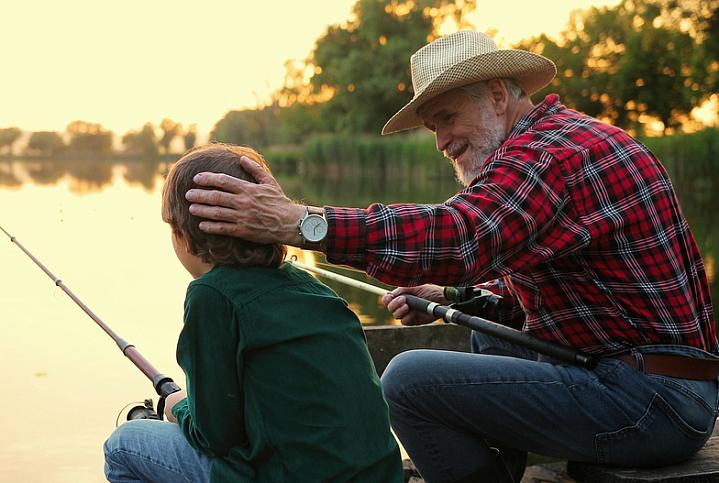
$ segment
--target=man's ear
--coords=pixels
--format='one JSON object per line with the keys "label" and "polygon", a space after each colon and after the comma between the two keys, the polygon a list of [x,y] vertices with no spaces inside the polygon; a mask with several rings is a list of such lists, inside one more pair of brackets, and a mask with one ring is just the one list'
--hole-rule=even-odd
{"label": "man's ear", "polygon": [[499,117],[506,112],[509,99],[509,94],[504,81],[500,79],[491,79],[486,83],[489,89],[490,97],[496,113]]}

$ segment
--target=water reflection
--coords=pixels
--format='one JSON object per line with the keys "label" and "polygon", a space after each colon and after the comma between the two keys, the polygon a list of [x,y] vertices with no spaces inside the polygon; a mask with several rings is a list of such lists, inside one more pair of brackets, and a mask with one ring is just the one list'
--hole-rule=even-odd
{"label": "water reflection", "polygon": [[20,179],[15,175],[13,168],[13,163],[6,161],[0,161],[0,187],[7,188],[15,188],[19,187],[22,183]]}
{"label": "water reflection", "polygon": [[[403,176],[385,176],[382,170],[360,169],[356,167],[327,167],[323,170],[311,169],[299,175],[296,165],[274,167],[276,174],[287,195],[310,204],[364,207],[373,202],[391,203],[398,202],[436,203],[446,199],[457,191],[458,185],[449,168],[438,163],[433,172],[408,172]],[[16,189],[28,183],[43,186],[57,185],[61,180],[67,180],[70,192],[78,194],[99,193],[113,184],[113,177],[119,172],[130,187],[138,186],[149,193],[157,191],[171,164],[165,161],[131,160],[123,161],[63,160],[38,161],[0,161],[0,188]],[[683,209],[702,252],[710,282],[713,300],[719,300],[719,288],[715,280],[716,261],[719,257],[719,214],[715,209],[718,197],[713,188],[719,173],[694,172],[691,162],[671,161],[667,167],[681,201]],[[326,282],[361,309],[363,319],[386,323],[386,317],[371,296],[358,289],[337,286],[337,282]],[[358,278],[364,278],[362,274],[353,274]]]}
{"label": "water reflection", "polygon": [[114,173],[118,171],[124,172],[124,179],[132,186],[139,185],[147,191],[155,190],[158,177],[167,173],[167,163],[158,161],[150,161],[142,160],[121,162],[82,160],[57,159],[57,160],[7,161],[0,163],[0,188],[20,186],[24,182],[45,186],[55,185],[64,179],[68,181],[71,192],[81,194],[100,192],[112,184]]}
{"label": "water reflection", "polygon": [[[120,335],[134,344],[158,369],[181,382],[183,375],[175,363],[175,345],[182,322],[182,302],[190,277],[179,264],[171,248],[169,229],[160,219],[160,188],[168,163],[67,161],[0,161],[0,224],[11,232]],[[18,249],[5,239],[0,240],[0,261],[4,276],[0,278],[0,367],[4,367],[2,388],[6,397],[0,398],[0,481],[26,481],[92,483],[102,480],[102,442],[113,429],[115,419],[124,404],[154,395],[146,379],[117,351],[117,347]],[[458,189],[449,167],[439,164],[437,173],[408,171],[403,177],[383,176],[380,171],[308,173],[302,175],[274,167],[288,196],[308,203],[365,206],[372,202],[441,202]],[[689,176],[685,169],[674,181],[685,212],[704,257],[714,300],[719,300],[715,270],[719,249],[719,197],[713,189],[718,176]],[[390,323],[390,317],[375,295],[333,281],[323,280],[347,301],[364,324]],[[293,249],[301,261],[326,268],[324,256]],[[375,284],[362,273],[341,267],[331,267],[339,273]]]}

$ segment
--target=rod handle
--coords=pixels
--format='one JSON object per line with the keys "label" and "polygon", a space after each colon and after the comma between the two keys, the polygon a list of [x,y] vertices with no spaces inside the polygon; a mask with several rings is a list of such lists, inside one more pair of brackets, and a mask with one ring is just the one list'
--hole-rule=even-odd
{"label": "rod handle", "polygon": [[157,393],[160,397],[165,398],[169,395],[173,393],[177,392],[181,390],[179,386],[173,381],[173,379],[163,374],[157,373],[153,378],[153,385]]}
{"label": "rod handle", "polygon": [[435,317],[441,318],[446,322],[464,326],[477,331],[488,334],[552,357],[563,362],[591,369],[595,367],[597,362],[596,358],[580,352],[573,348],[560,345],[536,338],[515,329],[475,316],[471,316],[458,310],[423,299],[413,295],[404,294],[407,304],[412,310],[425,312]]}

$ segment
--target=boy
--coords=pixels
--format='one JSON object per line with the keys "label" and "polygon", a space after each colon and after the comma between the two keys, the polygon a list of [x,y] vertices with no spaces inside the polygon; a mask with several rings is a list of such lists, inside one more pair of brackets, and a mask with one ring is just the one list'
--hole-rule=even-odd
{"label": "boy", "polygon": [[109,481],[275,482],[359,482],[378,483],[403,481],[399,449],[389,429],[388,413],[358,319],[331,290],[306,273],[284,262],[285,246],[263,245],[225,236],[207,234],[199,230],[199,219],[189,213],[185,192],[194,187],[193,175],[207,170],[251,180],[240,166],[240,156],[247,156],[269,171],[261,156],[248,147],[213,144],[189,152],[173,166],[164,185],[162,215],[172,229],[173,246],[180,261],[195,279],[188,287],[185,303],[184,326],[178,340],[177,361],[185,373],[187,390],[168,396],[165,411],[168,420],[178,424],[147,420],[129,421],[118,428],[105,444],[105,472]]}

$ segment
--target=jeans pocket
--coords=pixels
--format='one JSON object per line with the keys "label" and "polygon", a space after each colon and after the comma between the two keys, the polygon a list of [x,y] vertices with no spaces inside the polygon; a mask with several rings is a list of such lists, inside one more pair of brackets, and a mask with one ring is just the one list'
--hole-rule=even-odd
{"label": "jeans pocket", "polygon": [[595,447],[598,463],[610,466],[656,466],[677,463],[690,457],[703,446],[709,435],[708,431],[697,430],[684,420],[661,395],[655,394],[647,409],[635,424],[615,431],[599,433],[595,436]]}

